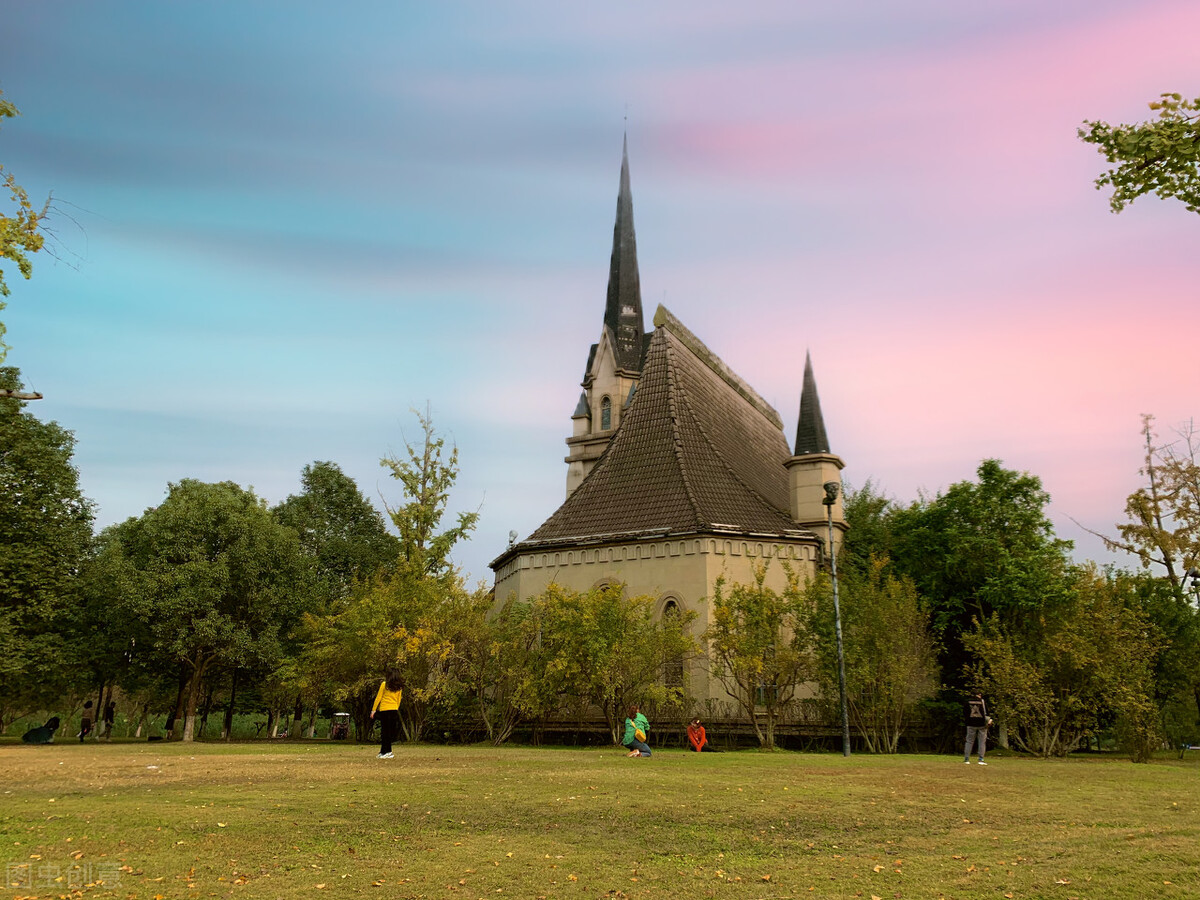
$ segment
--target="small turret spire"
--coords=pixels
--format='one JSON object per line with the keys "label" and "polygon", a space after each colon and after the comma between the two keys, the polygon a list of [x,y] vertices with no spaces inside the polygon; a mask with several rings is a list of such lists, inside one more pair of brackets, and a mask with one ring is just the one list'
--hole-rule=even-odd
{"label": "small turret spire", "polygon": [[611,330],[615,345],[617,366],[622,369],[640,371],[643,348],[643,318],[635,233],[633,217],[626,135],[623,139],[622,160],[604,323]]}
{"label": "small turret spire", "polygon": [[827,454],[831,452],[821,411],[810,354],[806,352],[806,358],[794,455],[799,456],[816,453]]}

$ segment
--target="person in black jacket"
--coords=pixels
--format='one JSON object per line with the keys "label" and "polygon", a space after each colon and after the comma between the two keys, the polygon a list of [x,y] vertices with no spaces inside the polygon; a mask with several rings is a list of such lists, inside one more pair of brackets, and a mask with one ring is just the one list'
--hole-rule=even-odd
{"label": "person in black jacket", "polygon": [[970,764],[970,755],[973,742],[977,744],[978,764],[986,766],[985,757],[987,733],[987,728],[993,720],[988,716],[986,705],[981,693],[976,693],[972,698],[968,699],[965,710],[966,720],[966,738],[964,752],[964,764]]}

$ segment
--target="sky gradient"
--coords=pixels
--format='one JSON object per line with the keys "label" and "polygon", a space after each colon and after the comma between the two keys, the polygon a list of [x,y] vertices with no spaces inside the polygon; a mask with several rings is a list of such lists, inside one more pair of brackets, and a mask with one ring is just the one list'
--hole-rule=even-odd
{"label": "sky gradient", "polygon": [[139,514],[181,478],[237,481],[274,503],[298,490],[301,467],[317,459],[337,462],[377,502],[399,496],[377,460],[420,434],[410,409],[431,407],[436,427],[459,446],[461,473],[452,508],[482,513],[476,536],[454,556],[473,580],[485,580],[511,529],[526,537],[564,498],[566,445],[588,348],[601,328],[623,133],[627,132],[646,324],[661,301],[776,408],[793,436],[805,351],[811,352],[830,440],[853,487],[870,480],[904,503],[969,477],[988,456],[1042,478],[1059,535],[1077,541],[1076,558],[1112,559],[1080,526],[1109,532],[1139,481],[1141,412],[1156,414],[1163,436],[1196,413],[1199,218],[1179,204],[1145,197],[1117,217],[1091,184],[1105,164],[1075,133],[1083,119],[1142,120],[1161,91],[1196,95],[1200,6],[1192,0],[1025,0],[989,5],[933,0],[807,4],[780,1],[750,4],[362,3],[349,16],[326,4],[20,3],[6,11],[0,41],[0,88],[23,112],[0,129],[0,158],[35,199],[54,193],[53,237],[28,282],[9,274],[8,359],[45,398],[31,409],[75,431],[83,491],[96,502],[99,527]]}

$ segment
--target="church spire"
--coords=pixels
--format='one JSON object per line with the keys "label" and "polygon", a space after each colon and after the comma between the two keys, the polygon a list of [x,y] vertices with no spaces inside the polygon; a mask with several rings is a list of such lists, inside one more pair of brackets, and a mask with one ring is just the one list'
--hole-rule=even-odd
{"label": "church spire", "polygon": [[634,228],[626,135],[623,139],[622,162],[604,321],[614,341],[617,367],[621,369],[637,372],[641,368],[644,322],[642,309],[635,232]]}
{"label": "church spire", "polygon": [[816,453],[827,454],[831,452],[821,411],[811,360],[811,355],[806,352],[806,358],[794,455],[799,456]]}

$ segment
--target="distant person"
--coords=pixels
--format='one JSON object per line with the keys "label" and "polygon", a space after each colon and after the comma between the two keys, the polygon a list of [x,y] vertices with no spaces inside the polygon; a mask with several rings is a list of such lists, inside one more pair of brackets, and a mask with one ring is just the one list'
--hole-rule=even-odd
{"label": "distant person", "polygon": [[47,744],[52,742],[54,735],[60,724],[60,719],[56,716],[49,718],[44,725],[30,729],[22,735],[22,742],[32,744]]}
{"label": "distant person", "polygon": [[389,669],[385,678],[381,683],[371,713],[371,718],[374,719],[378,711],[381,736],[381,744],[377,759],[393,759],[392,745],[399,733],[400,727],[399,710],[402,697],[402,677],[397,669]]}
{"label": "distant person", "polygon": [[80,731],[78,736],[81,743],[83,743],[86,736],[92,732],[95,719],[95,715],[93,709],[93,704],[90,700],[85,702],[83,711],[81,717]]}
{"label": "distant person", "polygon": [[967,700],[965,712],[966,724],[966,737],[964,751],[964,764],[970,764],[970,757],[973,743],[977,745],[978,764],[986,766],[985,758],[987,734],[987,729],[993,720],[988,716],[986,704],[981,693],[977,693]]}
{"label": "distant person", "polygon": [[103,718],[104,726],[103,734],[107,739],[111,739],[113,727],[115,719],[116,703],[110,700],[108,704],[105,706]]}
{"label": "distant person", "polygon": [[648,757],[652,755],[647,740],[649,725],[647,718],[641,713],[638,705],[633,705],[628,712],[628,716],[625,721],[625,730],[622,744],[631,751],[627,754],[629,758]]}
{"label": "distant person", "polygon": [[706,731],[699,717],[693,719],[687,728],[687,732],[690,748],[695,752],[720,752],[707,743]]}

